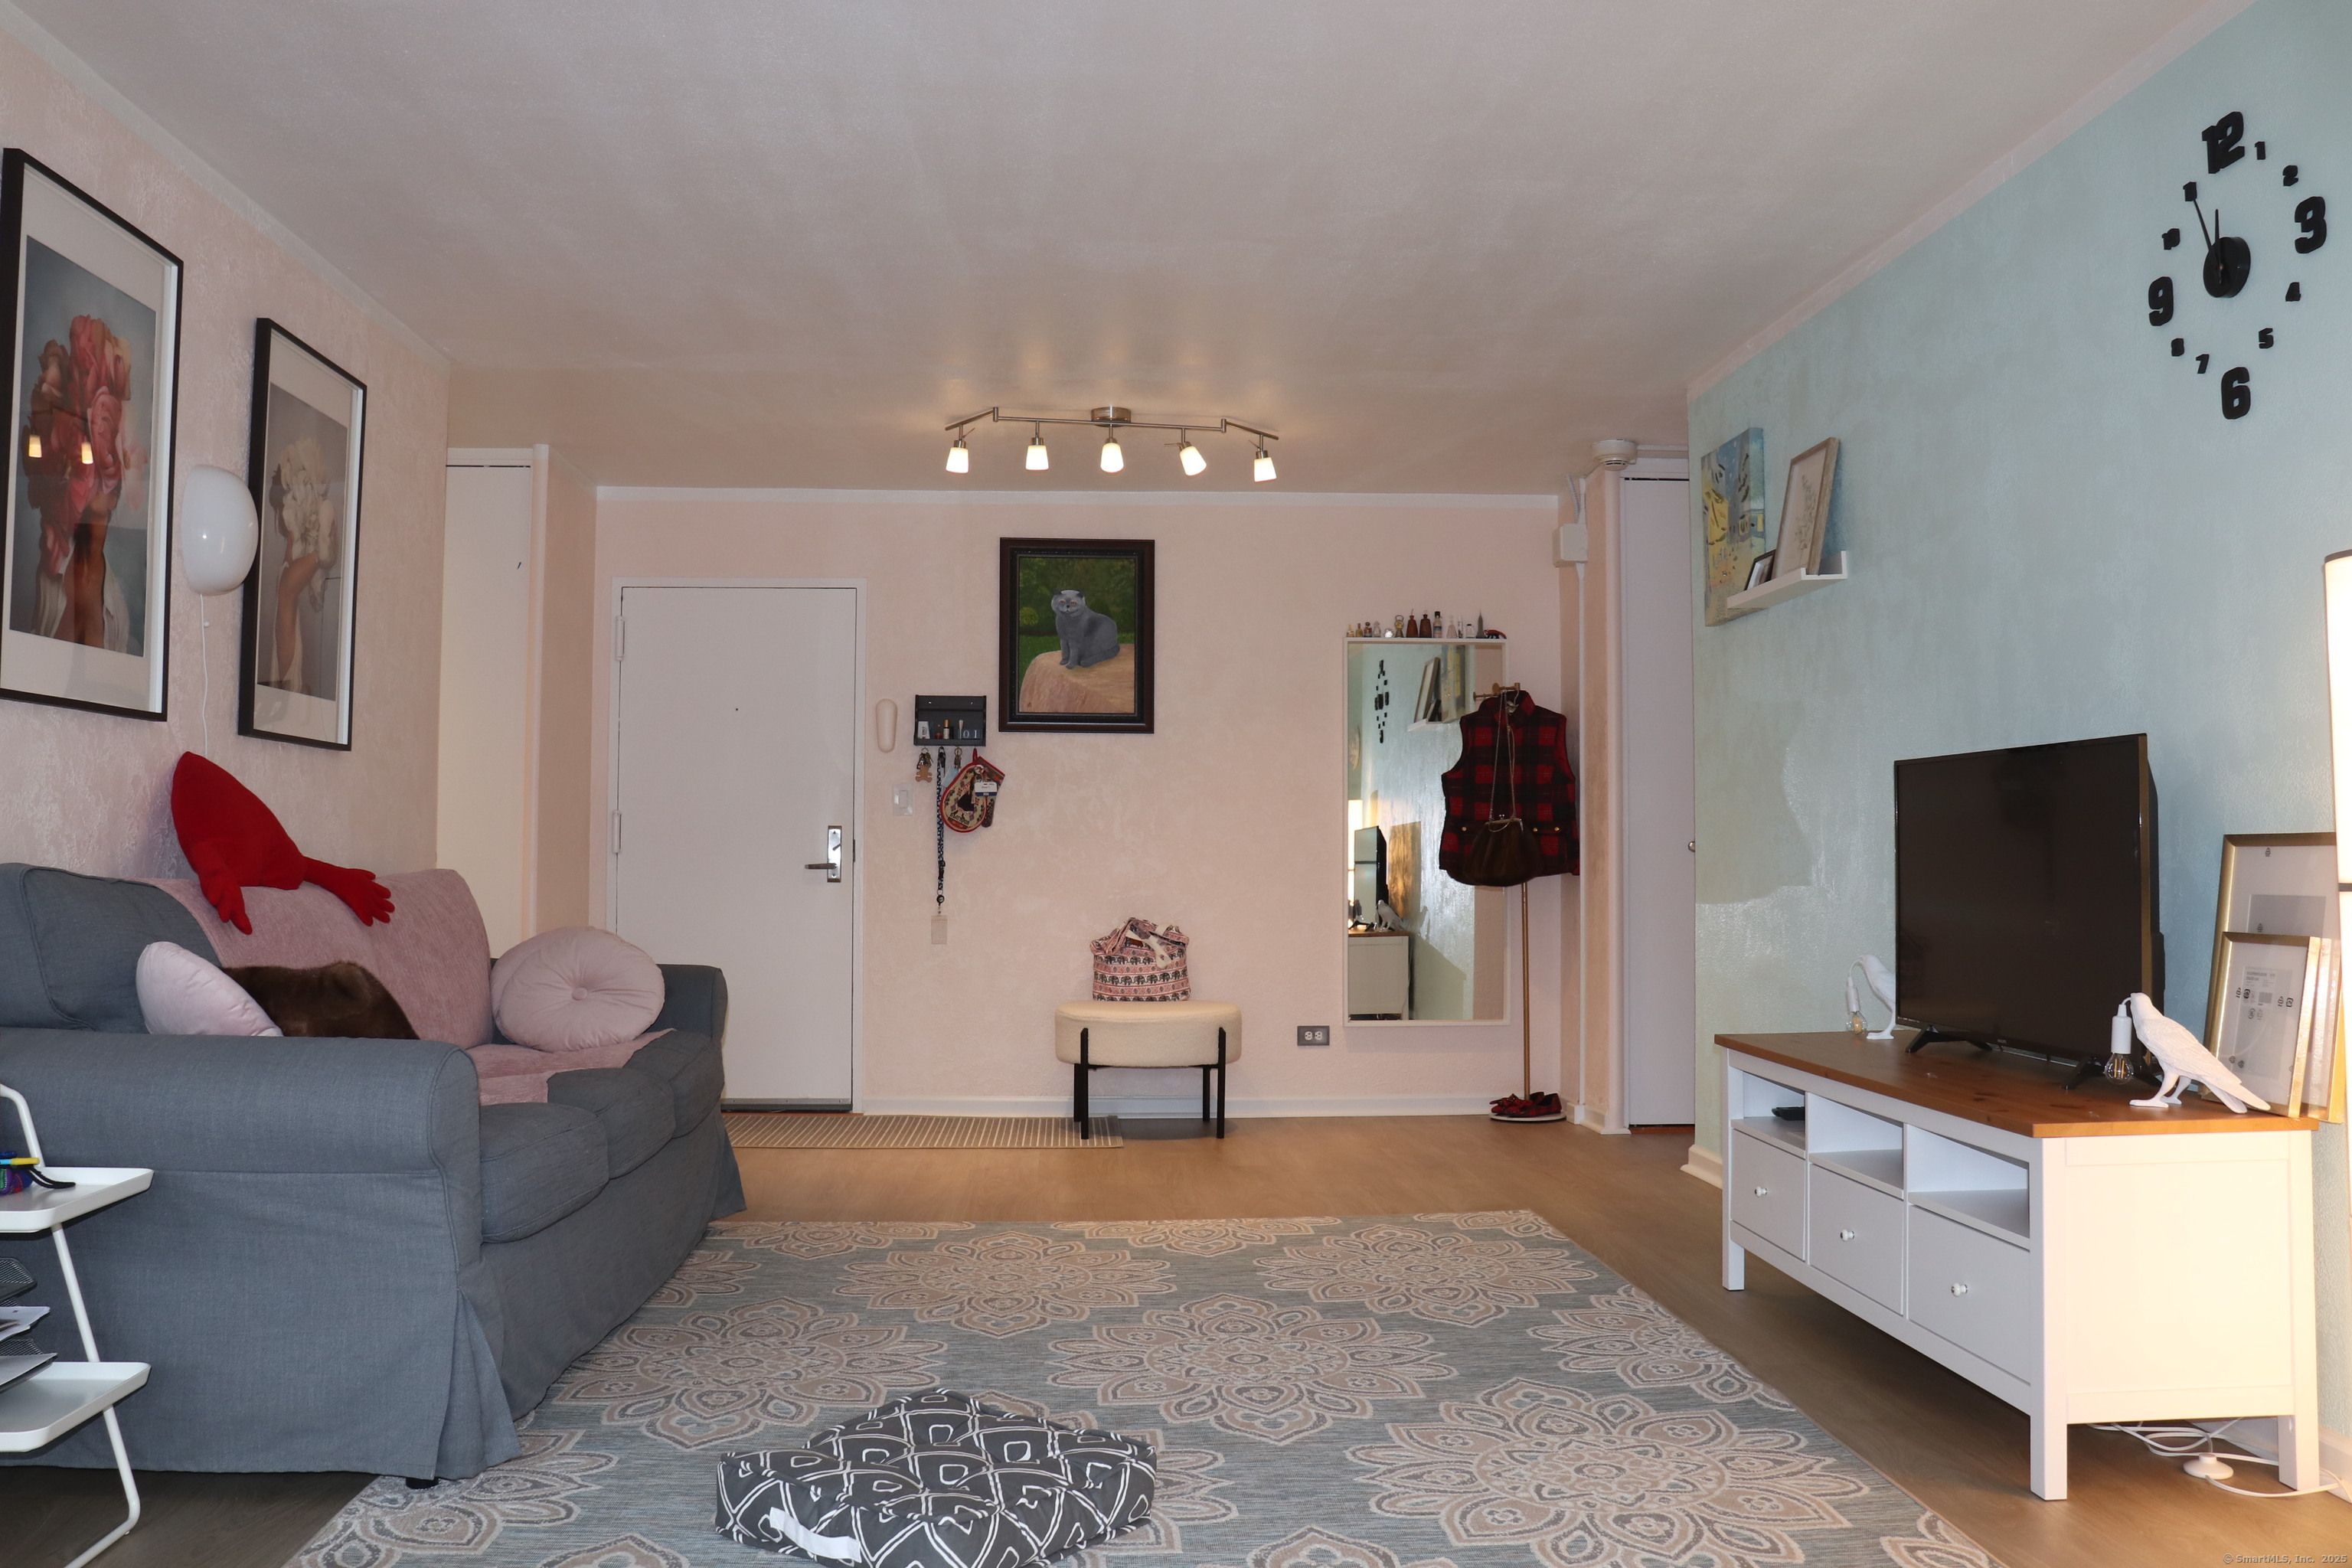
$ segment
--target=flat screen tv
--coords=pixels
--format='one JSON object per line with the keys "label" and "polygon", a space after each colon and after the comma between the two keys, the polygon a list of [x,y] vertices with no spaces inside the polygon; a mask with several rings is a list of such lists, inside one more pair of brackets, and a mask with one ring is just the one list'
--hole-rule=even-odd
{"label": "flat screen tv", "polygon": [[2135,990],[2163,1005],[2163,952],[2158,923],[2157,801],[2144,734],[1897,762],[1894,768],[1896,822],[1896,989],[1900,1016],[1927,1031],[1919,1041],[1951,1038],[2070,1058],[2102,1059],[2108,1048],[2108,1023],[2118,1003]]}

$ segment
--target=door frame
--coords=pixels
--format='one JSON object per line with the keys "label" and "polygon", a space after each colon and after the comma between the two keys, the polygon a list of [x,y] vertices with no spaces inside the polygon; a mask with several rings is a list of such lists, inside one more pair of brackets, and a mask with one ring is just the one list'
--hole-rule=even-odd
{"label": "door frame", "polygon": [[864,889],[865,787],[867,710],[866,578],[826,578],[616,576],[613,578],[606,626],[612,666],[606,726],[606,826],[603,832],[605,869],[605,922],[608,930],[617,927],[619,888],[617,856],[612,851],[611,822],[619,806],[622,680],[619,666],[625,663],[625,643],[614,635],[622,622],[625,592],[631,588],[773,589],[846,589],[852,593],[854,635],[853,665],[853,714],[857,731],[852,752],[849,890],[853,905],[851,925],[851,1110],[863,1110],[865,993]]}

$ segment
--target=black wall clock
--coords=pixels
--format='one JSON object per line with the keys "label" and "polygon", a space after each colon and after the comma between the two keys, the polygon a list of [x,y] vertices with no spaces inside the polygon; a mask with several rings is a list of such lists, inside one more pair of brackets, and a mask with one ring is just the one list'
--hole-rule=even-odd
{"label": "black wall clock", "polygon": [[2234,110],[2200,131],[2203,176],[2185,183],[2181,193],[2196,224],[2168,228],[2161,237],[2162,251],[2179,254],[2174,271],[2153,279],[2147,289],[2147,319],[2154,327],[2172,329],[2168,353],[2201,375],[2215,374],[2221,414],[2227,419],[2242,418],[2254,407],[2252,363],[2292,331],[2295,307],[2304,298],[2307,260],[2326,244],[2327,201],[2307,185],[2298,164],[2270,161],[2265,141],[2248,142],[2246,116]]}

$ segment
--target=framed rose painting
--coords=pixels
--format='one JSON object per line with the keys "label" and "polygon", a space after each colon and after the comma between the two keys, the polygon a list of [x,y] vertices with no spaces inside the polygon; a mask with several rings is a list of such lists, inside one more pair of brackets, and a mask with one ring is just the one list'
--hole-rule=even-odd
{"label": "framed rose painting", "polygon": [[239,733],[346,751],[351,745],[356,566],[366,387],[273,321],[257,322],[248,477],[260,522],[256,568],[245,582]]}
{"label": "framed rose painting", "polygon": [[170,521],[182,265],[169,251],[18,149],[0,156],[0,221],[14,320],[5,552],[0,552],[0,696],[157,720],[166,717]]}

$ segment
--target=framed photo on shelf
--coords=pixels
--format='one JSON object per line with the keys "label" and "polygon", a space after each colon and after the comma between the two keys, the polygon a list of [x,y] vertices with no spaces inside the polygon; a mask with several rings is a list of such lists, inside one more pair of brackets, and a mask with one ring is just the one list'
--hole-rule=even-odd
{"label": "framed photo on shelf", "polygon": [[2282,1113],[2290,1114],[2311,1062],[2311,1048],[2323,1002],[2332,944],[2323,938],[2270,933],[2229,932],[2222,935],[2222,987],[2209,1007],[2209,1048],[2255,1093]]}
{"label": "framed photo on shelf", "polygon": [[1780,526],[1775,541],[1773,575],[1792,577],[1819,572],[1839,448],[1839,441],[1832,437],[1798,455],[1790,463],[1784,490]]}
{"label": "framed photo on shelf", "polygon": [[2341,1029],[2341,939],[2335,837],[2332,833],[2233,834],[2224,838],[2217,901],[2216,927],[2206,1031],[2208,1044],[2219,1037],[2231,940],[2234,935],[2308,937],[2326,942],[2327,964],[2306,1068],[2300,1087],[2298,1111],[2340,1122],[2347,1113],[2339,1039]]}
{"label": "framed photo on shelf", "polygon": [[1000,731],[1150,732],[1154,729],[1154,541],[1004,538],[1000,541]]}
{"label": "framed photo on shelf", "polygon": [[330,749],[351,749],[355,584],[366,390],[365,385],[270,320],[257,321],[248,476],[260,521],[257,565],[245,583],[238,732]]}
{"label": "framed photo on shelf", "polygon": [[1751,563],[1745,586],[1745,590],[1752,590],[1772,580],[1776,551],[1765,551],[1758,555]]}
{"label": "framed photo on shelf", "polygon": [[0,696],[161,721],[166,717],[169,579],[176,383],[183,269],[178,258],[20,150],[9,149],[0,160],[0,217],[14,324],[15,373],[10,376],[5,548],[0,551]]}

